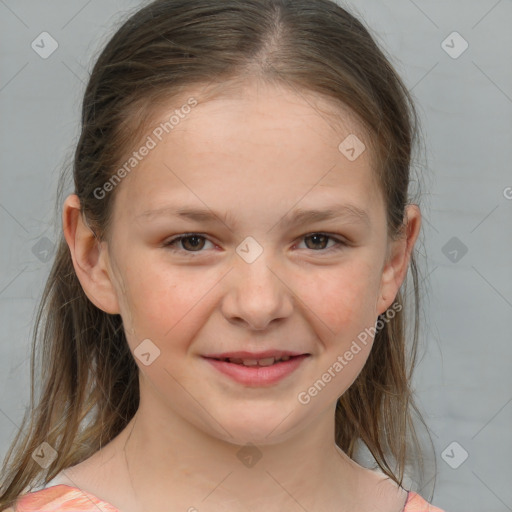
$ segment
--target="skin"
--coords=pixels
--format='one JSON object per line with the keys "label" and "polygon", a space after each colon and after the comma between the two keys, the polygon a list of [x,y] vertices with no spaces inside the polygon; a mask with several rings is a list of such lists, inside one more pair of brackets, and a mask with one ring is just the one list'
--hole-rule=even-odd
{"label": "skin", "polygon": [[[131,351],[148,338],[161,353],[148,367],[135,357],[140,370],[140,409],[123,432],[89,459],[65,472],[71,482],[127,512],[146,510],[255,511],[301,510],[354,511],[401,511],[407,494],[392,481],[351,461],[334,443],[334,410],[337,398],[347,390],[363,367],[371,350],[372,338],[308,404],[298,402],[298,393],[308,390],[366,328],[374,327],[378,316],[391,307],[405,276],[422,217],[416,204],[407,206],[405,236],[392,242],[386,235],[385,204],[374,175],[369,148],[352,163],[337,148],[351,132],[365,142],[364,132],[352,117],[341,114],[342,122],[330,123],[334,106],[321,97],[280,87],[254,83],[245,85],[236,95],[202,101],[199,90],[190,92],[200,103],[117,187],[110,238],[99,243],[80,215],[77,195],[67,197],[63,213],[64,232],[81,285],[92,302],[107,313],[121,315]],[[201,354],[238,350],[259,351],[274,348],[311,354],[295,372],[270,387],[249,387],[230,380],[201,358]],[[321,208],[348,203],[367,211],[368,224],[349,216],[287,227],[281,219],[297,208]],[[179,204],[233,215],[231,219],[210,224],[173,217],[171,211],[151,216],[142,213]],[[248,235],[254,238],[264,251],[253,263],[247,263],[235,250]],[[253,467],[244,466],[236,454],[247,442],[256,445],[261,458]],[[174,236],[193,233],[204,236],[197,241],[187,239],[166,248],[163,244]],[[310,238],[317,232],[333,237],[323,241]],[[155,118],[155,126],[170,114],[162,110]],[[174,99],[168,112],[184,103]],[[349,244],[336,247],[336,239],[347,240]]]}

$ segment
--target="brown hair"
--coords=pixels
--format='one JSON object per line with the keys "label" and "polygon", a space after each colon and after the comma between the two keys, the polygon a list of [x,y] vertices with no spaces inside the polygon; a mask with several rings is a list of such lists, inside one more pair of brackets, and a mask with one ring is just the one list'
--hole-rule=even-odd
{"label": "brown hair", "polygon": [[[112,37],[96,61],[84,94],[80,134],[73,163],[74,187],[87,222],[99,238],[107,237],[115,189],[100,201],[93,192],[111,178],[136,139],[144,133],[159,105],[185,92],[192,84],[227,84],[238,79],[262,79],[328,98],[350,109],[368,130],[378,165],[377,177],[386,202],[389,237],[403,235],[404,210],[408,201],[412,153],[418,130],[418,118],[410,95],[391,64],[362,23],[331,0],[155,0],[130,17]],[[138,369],[126,340],[120,315],[109,315],[93,305],[86,296],[75,273],[68,247],[62,235],[39,307],[33,337],[31,365],[31,402],[20,429],[5,459],[0,491],[0,510],[11,504],[27,488],[46,483],[62,470],[83,461],[120,433],[136,412],[139,404]],[[400,309],[376,334],[374,345],[362,372],[336,404],[336,444],[352,458],[363,441],[382,471],[402,485],[406,463],[410,462],[408,438],[421,456],[411,411],[421,415],[414,404],[410,382],[416,358],[418,335],[419,301],[418,266],[413,252],[409,269],[413,280],[414,327],[407,337],[404,311]],[[59,455],[45,471],[30,456],[43,441],[49,443]],[[34,394],[36,356],[40,364],[40,397]],[[405,306],[405,282],[394,302]],[[406,339],[410,338],[409,362]]]}

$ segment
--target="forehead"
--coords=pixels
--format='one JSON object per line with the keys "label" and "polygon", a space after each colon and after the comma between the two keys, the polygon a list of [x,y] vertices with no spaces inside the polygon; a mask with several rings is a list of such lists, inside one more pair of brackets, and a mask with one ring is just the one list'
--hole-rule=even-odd
{"label": "forehead", "polygon": [[[237,197],[261,194],[264,185],[266,198],[261,197],[262,204],[288,194],[291,201],[315,185],[319,189],[357,186],[369,194],[374,192],[374,177],[369,139],[362,125],[349,109],[319,95],[286,87],[254,82],[233,88],[225,85],[207,89],[203,87],[192,88],[154,110],[152,121],[146,135],[153,139],[155,146],[123,183],[120,192],[130,204],[141,203],[141,210],[172,190],[179,190],[193,195],[194,191],[204,193],[207,184],[209,197],[228,198],[228,192],[237,189]],[[355,136],[368,147],[355,161],[350,161],[339,149],[340,144],[349,137]]]}
{"label": "forehead", "polygon": [[[169,114],[193,98],[199,105],[184,119],[189,122],[181,122],[173,128],[172,132],[178,136],[192,126],[197,130],[204,126],[210,128],[219,121],[223,133],[227,133],[226,127],[231,126],[236,135],[252,131],[259,140],[264,138],[266,132],[270,131],[273,138],[274,132],[280,132],[284,135],[291,130],[298,138],[308,132],[310,136],[313,131],[328,144],[333,144],[352,133],[356,133],[370,143],[370,137],[363,125],[353,111],[341,102],[294,86],[281,83],[272,84],[258,80],[252,82],[218,84],[204,88],[197,87],[171,101],[167,111],[164,107],[154,111],[154,125],[169,118]],[[219,130],[211,130],[209,136],[214,137]],[[258,127],[266,130],[255,131]],[[250,117],[252,124],[246,122]]]}

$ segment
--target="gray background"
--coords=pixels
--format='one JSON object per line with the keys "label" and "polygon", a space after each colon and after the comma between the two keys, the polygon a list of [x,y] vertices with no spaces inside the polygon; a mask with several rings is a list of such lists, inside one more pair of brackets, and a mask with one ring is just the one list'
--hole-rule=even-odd
{"label": "gray background", "polygon": [[[422,119],[427,154],[417,167],[422,174],[424,227],[423,242],[424,327],[420,358],[414,381],[418,402],[431,431],[438,471],[433,503],[449,512],[483,511],[498,512],[512,510],[511,466],[512,452],[512,341],[509,327],[512,316],[512,97],[512,2],[508,0],[391,0],[343,1],[368,24],[415,96]],[[54,210],[56,180],[63,165],[69,160],[78,131],[80,99],[92,60],[124,12],[140,5],[140,1],[0,0],[0,235],[2,242],[0,267],[0,456],[6,453],[29,399],[29,348],[35,308],[49,270],[52,244],[57,238],[60,220]],[[59,43],[56,52],[43,60],[30,45],[45,30]],[[456,30],[470,46],[457,59],[447,54],[461,51],[463,40],[449,35]],[[421,494],[431,499],[428,481]]]}

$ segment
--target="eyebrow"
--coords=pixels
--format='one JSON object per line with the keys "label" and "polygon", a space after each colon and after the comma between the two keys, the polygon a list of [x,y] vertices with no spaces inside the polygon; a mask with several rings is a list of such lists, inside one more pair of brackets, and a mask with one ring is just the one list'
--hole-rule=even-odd
{"label": "eyebrow", "polygon": [[[296,209],[283,216],[278,223],[282,223],[285,227],[328,220],[345,218],[349,221],[363,223],[371,227],[369,215],[366,211],[354,205],[349,204],[337,205],[324,209]],[[169,215],[204,223],[215,224],[221,223],[230,225],[236,224],[236,216],[231,212],[222,213],[207,209],[180,207],[174,207],[170,206],[144,211],[135,218],[150,218],[163,215],[169,216]]]}

